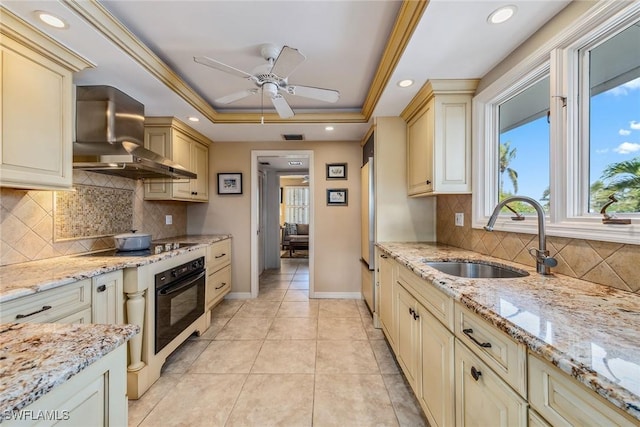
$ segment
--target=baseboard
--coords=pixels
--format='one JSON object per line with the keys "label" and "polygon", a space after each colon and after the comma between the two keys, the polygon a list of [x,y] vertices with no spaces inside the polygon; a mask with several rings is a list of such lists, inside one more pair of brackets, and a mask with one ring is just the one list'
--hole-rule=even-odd
{"label": "baseboard", "polygon": [[362,296],[361,292],[314,292],[310,298],[327,299],[362,299]]}
{"label": "baseboard", "polygon": [[225,299],[250,299],[252,298],[251,293],[252,292],[229,292],[225,297]]}

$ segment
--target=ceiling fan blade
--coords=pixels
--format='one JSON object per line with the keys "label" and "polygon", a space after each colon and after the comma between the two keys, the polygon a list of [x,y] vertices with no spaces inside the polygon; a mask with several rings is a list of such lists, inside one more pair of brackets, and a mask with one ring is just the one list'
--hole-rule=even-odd
{"label": "ceiling fan blade", "polygon": [[216,103],[224,104],[228,104],[244,98],[257,93],[259,89],[248,89],[241,91],[237,92],[215,99]]}
{"label": "ceiling fan blade", "polygon": [[286,87],[287,93],[293,95],[300,96],[323,101],[333,103],[337,102],[340,96],[339,91],[328,89],[319,88],[306,86],[294,85],[290,85]]}
{"label": "ceiling fan blade", "polygon": [[290,118],[294,116],[294,112],[293,111],[286,100],[282,95],[278,94],[271,98],[271,100],[277,112],[281,118]]}
{"label": "ceiling fan blade", "polygon": [[200,56],[198,57],[194,57],[195,62],[221,71],[240,77],[249,79],[254,77],[248,73],[225,64],[207,57]]}
{"label": "ceiling fan blade", "polygon": [[271,73],[285,79],[301,64],[306,60],[306,57],[296,49],[286,46],[284,46],[276,59],[272,68]]}

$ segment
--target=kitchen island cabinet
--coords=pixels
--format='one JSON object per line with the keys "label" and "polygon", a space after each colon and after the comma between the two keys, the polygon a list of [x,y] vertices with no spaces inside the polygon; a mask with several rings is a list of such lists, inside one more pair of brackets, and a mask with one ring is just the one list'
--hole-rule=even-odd
{"label": "kitchen island cabinet", "polygon": [[0,186],[28,189],[69,190],[72,186],[72,141],[74,117],[72,73],[93,65],[0,6],[0,100],[2,108],[0,167]]}
{"label": "kitchen island cabinet", "polygon": [[127,425],[128,407],[126,389],[126,341],[139,332],[138,328],[131,325],[101,325],[23,324],[9,323],[0,325],[0,339],[3,344],[3,374],[0,378],[0,423],[9,426],[27,426],[48,424],[82,426],[108,426],[117,427]]}
{"label": "kitchen island cabinet", "polygon": [[[424,243],[386,243],[377,244],[379,253],[385,254],[398,271],[398,287],[404,309],[417,322],[413,325],[399,319],[400,314],[392,319],[400,330],[397,340],[410,337],[420,345],[396,346],[394,350],[431,425],[563,425],[612,425],[627,426],[640,425],[640,331],[634,316],[640,312],[640,297],[635,294],[559,275],[537,276],[534,268],[443,245]],[[426,261],[440,261],[444,259],[479,261],[528,271],[529,276],[509,279],[474,279],[451,276],[427,266]],[[454,376],[454,421],[437,415],[443,403],[424,395],[426,389],[444,390]],[[455,360],[454,368],[447,374],[448,366],[438,367],[437,356],[451,349],[451,338],[455,350],[442,360]],[[416,367],[405,351],[411,347],[422,364]],[[424,321],[437,319],[436,323]]]}
{"label": "kitchen island cabinet", "polygon": [[151,180],[145,184],[145,200],[166,200],[204,202],[209,200],[209,172],[208,168],[209,158],[209,145],[211,141],[203,135],[173,117],[145,117],[145,148],[172,160],[188,170],[197,174],[197,178],[188,180]]}

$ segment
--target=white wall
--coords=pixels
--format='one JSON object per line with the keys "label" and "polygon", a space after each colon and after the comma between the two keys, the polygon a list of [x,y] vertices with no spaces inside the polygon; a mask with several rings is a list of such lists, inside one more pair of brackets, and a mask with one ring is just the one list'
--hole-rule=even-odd
{"label": "white wall", "polygon": [[[251,208],[251,150],[312,150],[314,154],[315,183],[314,235],[314,255],[315,259],[314,290],[318,296],[333,296],[360,292],[360,181],[358,172],[361,160],[361,148],[358,142],[282,142],[260,143],[216,142],[210,146],[210,201],[206,204],[191,204],[188,209],[188,220],[187,233],[194,234],[230,233],[233,237],[232,258],[232,293],[249,293],[251,283],[250,248]],[[243,195],[217,195],[217,173],[240,171],[243,175]],[[347,188],[349,202],[347,207],[326,206],[326,192],[327,188]],[[326,163],[342,163],[348,163],[348,181],[329,181],[325,179]]]}

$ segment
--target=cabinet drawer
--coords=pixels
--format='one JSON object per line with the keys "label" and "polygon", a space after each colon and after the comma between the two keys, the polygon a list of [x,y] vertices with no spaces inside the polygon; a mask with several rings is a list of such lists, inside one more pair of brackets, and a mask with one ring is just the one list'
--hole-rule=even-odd
{"label": "cabinet drawer", "polygon": [[231,262],[231,239],[227,239],[214,243],[209,246],[207,256],[207,269],[209,274],[213,273]]}
{"label": "cabinet drawer", "polygon": [[91,303],[91,279],[86,279],[78,282],[32,295],[27,296],[1,304],[0,323],[23,322],[41,323],[54,322],[69,315],[90,307]]}
{"label": "cabinet drawer", "polygon": [[220,300],[222,296],[229,292],[231,287],[231,266],[229,265],[208,276],[207,281],[205,297],[206,303],[206,310],[208,310],[216,303]]}
{"label": "cabinet drawer", "polygon": [[531,405],[536,411],[553,425],[562,426],[637,426],[637,419],[635,423],[628,415],[624,414],[596,394],[553,366],[533,354],[529,354],[528,374],[529,378],[529,400]]}
{"label": "cabinet drawer", "polygon": [[437,289],[425,280],[417,276],[405,267],[400,267],[398,279],[406,289],[410,291],[412,295],[442,323],[451,331],[453,331],[454,315],[454,303],[453,299]]}
{"label": "cabinet drawer", "polygon": [[527,402],[523,399],[510,387],[474,353],[458,340],[456,339],[455,344],[456,412],[456,426],[500,426],[504,427],[527,426],[528,410]]}
{"label": "cabinet drawer", "polygon": [[524,397],[526,397],[526,349],[524,345],[518,343],[505,333],[495,328],[479,316],[457,303],[455,307],[456,316],[455,335],[473,351],[499,375],[509,384]]}

